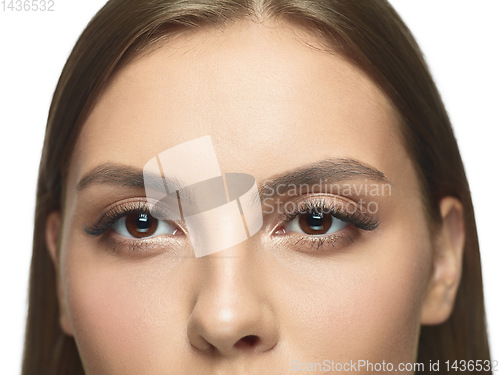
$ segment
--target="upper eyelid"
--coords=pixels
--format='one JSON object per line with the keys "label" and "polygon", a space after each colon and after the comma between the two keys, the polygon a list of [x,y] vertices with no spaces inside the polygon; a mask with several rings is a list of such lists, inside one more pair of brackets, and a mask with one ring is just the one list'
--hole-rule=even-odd
{"label": "upper eyelid", "polygon": [[[327,207],[325,206],[333,207],[338,206],[340,203],[343,207],[348,204],[353,204],[357,211],[359,208],[359,204],[347,198],[340,196],[329,196],[317,194],[318,195],[310,195],[299,199],[293,202],[295,206],[308,205],[318,207]],[[287,214],[284,212],[280,214],[280,220],[287,223]],[[293,212],[298,211],[298,210],[293,210]]]}
{"label": "upper eyelid", "polygon": [[[145,198],[128,198],[125,200],[115,202],[107,206],[103,209],[99,211],[99,217],[95,219],[90,223],[84,223],[83,228],[86,233],[93,236],[98,236],[109,230],[111,226],[118,222],[122,218],[134,213],[146,213],[154,216],[151,212],[148,203],[149,201]],[[175,224],[180,230],[184,230],[179,225]],[[160,209],[155,212],[160,216]]]}
{"label": "upper eyelid", "polygon": [[[142,212],[149,213],[148,207],[142,202],[138,201],[131,202],[117,202],[107,207],[103,210],[99,210],[99,217],[96,223],[98,226],[100,222],[105,221],[114,220],[115,222],[129,214],[136,212]],[[141,206],[132,207],[133,203]]]}
{"label": "upper eyelid", "polygon": [[[98,213],[102,216],[108,215],[115,210],[115,213],[121,214],[130,212],[134,211],[138,211],[152,214],[151,210],[150,210],[149,206],[152,200],[144,198],[128,198],[128,199],[116,202],[108,206]],[[154,213],[160,213],[159,212]]]}
{"label": "upper eyelid", "polygon": [[[148,199],[144,197],[139,198],[128,198],[124,200],[112,203],[99,212],[99,217],[89,225],[84,224],[83,226],[86,233],[93,236],[98,236],[108,231],[110,227],[124,217],[130,214],[142,212],[150,214],[156,218],[149,208]],[[293,201],[296,206],[307,205],[318,207],[328,207],[344,206],[348,204],[353,204],[358,216],[366,217],[369,221],[375,222],[375,228],[379,222],[369,215],[363,214],[358,212],[359,204],[351,199],[342,196],[317,193],[299,197]],[[287,218],[287,214],[284,212],[279,215],[279,222],[271,233],[275,232],[276,228],[295,219],[300,213],[294,215],[293,218]],[[186,234],[186,230],[174,220],[165,220]],[[338,212],[346,211],[342,209]],[[353,214],[347,213],[353,217]],[[332,216],[337,217],[333,213]]]}
{"label": "upper eyelid", "polygon": [[[330,214],[334,217],[347,223],[353,224],[356,228],[370,231],[375,229],[379,226],[380,222],[377,215],[371,214],[363,211],[361,205],[351,199],[341,196],[336,195],[334,196],[322,194],[316,194],[312,195],[309,195],[294,202],[298,205],[303,204],[309,204],[310,206],[321,207],[330,206],[330,208],[341,205],[341,209],[337,211],[330,211]],[[274,233],[285,224],[287,224],[298,218],[296,217],[305,212],[293,213],[291,217],[287,218],[287,213],[281,213],[278,224],[273,228],[272,233]],[[346,210],[345,205],[352,203],[355,208],[352,212]],[[335,200],[335,204],[331,202]]]}
{"label": "upper eyelid", "polygon": [[[159,236],[159,235],[153,236],[155,235],[152,235],[144,237],[135,237],[131,236],[131,237],[124,236],[120,233],[116,232],[117,231],[113,229],[113,226],[120,222],[120,221],[125,219],[128,215],[126,214],[122,216],[111,225],[109,229],[114,231],[117,235],[127,239],[124,241],[133,241],[131,240],[138,241],[142,241],[153,238]],[[168,225],[171,225],[177,228],[178,230],[178,227],[167,222]],[[155,219],[159,221],[161,220]]]}

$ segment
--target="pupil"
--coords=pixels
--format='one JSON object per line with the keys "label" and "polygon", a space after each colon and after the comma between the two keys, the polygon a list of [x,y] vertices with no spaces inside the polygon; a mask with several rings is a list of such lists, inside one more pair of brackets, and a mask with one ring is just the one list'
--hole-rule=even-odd
{"label": "pupil", "polygon": [[132,214],[127,216],[125,222],[126,228],[131,235],[136,238],[142,238],[147,237],[152,235],[156,232],[158,225],[158,220],[157,220],[146,213],[141,213],[139,214]]}
{"label": "pupil", "polygon": [[136,221],[136,225],[139,231],[147,231],[147,230],[150,226],[150,220],[147,214],[140,214],[137,219]]}
{"label": "pupil", "polygon": [[323,214],[321,213],[316,213],[316,212],[309,215],[308,214],[307,221],[308,225],[312,227],[316,227],[317,229],[321,229],[323,222]]}
{"label": "pupil", "polygon": [[333,218],[332,215],[326,214],[325,215],[321,212],[312,212],[308,214],[303,214],[299,216],[299,225],[302,230],[307,234],[316,235],[321,235],[327,233],[331,227],[333,222]]}

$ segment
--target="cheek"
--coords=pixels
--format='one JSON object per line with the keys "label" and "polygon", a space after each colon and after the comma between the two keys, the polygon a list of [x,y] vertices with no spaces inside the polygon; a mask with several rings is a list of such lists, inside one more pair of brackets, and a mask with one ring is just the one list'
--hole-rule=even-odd
{"label": "cheek", "polygon": [[427,235],[424,226],[421,230],[409,229],[410,223],[391,227],[390,233],[384,234],[366,243],[331,258],[326,262],[324,258],[310,268],[296,285],[290,285],[290,290],[283,292],[294,298],[282,302],[290,311],[294,311],[293,315],[288,314],[291,320],[290,325],[296,327],[290,332],[294,337],[295,351],[306,349],[310,353],[308,359],[324,360],[329,359],[346,362],[362,359],[378,362],[386,361],[395,364],[413,361],[416,353],[420,323],[420,313],[429,274],[430,256],[430,243],[422,240]]}
{"label": "cheek", "polygon": [[400,247],[392,249],[387,246],[384,250],[389,253],[384,257],[363,270],[359,277],[361,282],[351,289],[352,303],[348,308],[353,312],[351,332],[357,332],[359,337],[364,338],[360,341],[361,347],[365,347],[367,353],[371,353],[382,359],[396,361],[412,361],[418,342],[418,337],[420,322],[420,312],[426,285],[425,258],[421,256],[426,251],[411,243],[404,244],[400,243]]}
{"label": "cheek", "polygon": [[[184,314],[181,309],[182,294],[186,293],[181,286],[167,282],[166,272],[160,273],[158,266],[139,264],[122,263],[116,259],[104,258],[94,259],[90,256],[82,256],[86,249],[69,249],[66,261],[66,299],[75,337],[83,362],[95,370],[90,373],[138,373],[152,371],[155,366],[162,366],[171,359],[167,358],[181,343]],[[170,279],[175,279],[170,273]]]}
{"label": "cheek", "polygon": [[349,330],[362,339],[358,340],[360,349],[372,354],[377,358],[392,362],[394,364],[414,361],[418,347],[421,311],[431,271],[432,261],[432,245],[423,212],[416,198],[399,212],[392,221],[387,223],[367,246],[363,251],[364,257],[360,261],[360,266],[354,270],[354,279],[344,287],[349,291],[350,298],[346,298],[345,313],[352,312]]}

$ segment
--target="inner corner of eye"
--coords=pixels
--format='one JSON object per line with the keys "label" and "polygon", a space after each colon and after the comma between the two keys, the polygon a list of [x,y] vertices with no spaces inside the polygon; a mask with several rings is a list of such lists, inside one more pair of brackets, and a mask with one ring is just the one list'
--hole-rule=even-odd
{"label": "inner corner of eye", "polygon": [[277,235],[281,235],[286,233],[287,231],[285,230],[286,224],[285,226],[281,226],[274,230],[273,234]]}

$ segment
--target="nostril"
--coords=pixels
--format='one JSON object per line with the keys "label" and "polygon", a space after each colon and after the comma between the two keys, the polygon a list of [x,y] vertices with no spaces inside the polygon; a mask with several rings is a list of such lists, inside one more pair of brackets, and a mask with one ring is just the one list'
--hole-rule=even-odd
{"label": "nostril", "polygon": [[259,339],[259,337],[255,335],[247,335],[236,342],[234,346],[237,348],[241,349],[250,348],[255,346]]}

